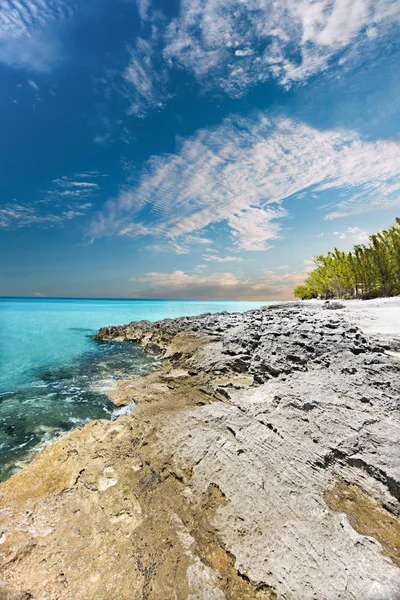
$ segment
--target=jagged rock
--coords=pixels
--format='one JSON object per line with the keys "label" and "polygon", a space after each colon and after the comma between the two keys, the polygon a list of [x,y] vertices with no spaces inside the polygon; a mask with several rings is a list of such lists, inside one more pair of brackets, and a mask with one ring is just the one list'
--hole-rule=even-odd
{"label": "jagged rock", "polygon": [[323,308],[325,309],[334,310],[338,310],[346,308],[344,307],[346,306],[342,303],[337,301],[328,301],[324,303]]}

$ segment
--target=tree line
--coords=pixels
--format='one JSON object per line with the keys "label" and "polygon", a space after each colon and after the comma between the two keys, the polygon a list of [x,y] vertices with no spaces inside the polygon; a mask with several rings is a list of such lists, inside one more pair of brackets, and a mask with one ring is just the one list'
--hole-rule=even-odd
{"label": "tree line", "polygon": [[392,296],[400,294],[400,218],[396,218],[395,224],[391,227],[376,234],[369,236],[369,245],[356,245],[351,252],[342,252],[336,248],[325,256],[318,256],[314,258],[316,268],[309,275],[304,285],[299,286],[293,291],[296,297],[304,299],[320,298],[327,299],[335,298],[346,299],[358,298],[363,299]]}

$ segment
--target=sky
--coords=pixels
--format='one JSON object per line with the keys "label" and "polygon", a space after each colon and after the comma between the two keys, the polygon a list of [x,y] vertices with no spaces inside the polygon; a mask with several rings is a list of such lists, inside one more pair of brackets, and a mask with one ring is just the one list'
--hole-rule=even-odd
{"label": "sky", "polygon": [[91,0],[0,0],[0,296],[33,296],[231,299],[263,301],[292,298],[293,289],[307,278],[314,257],[336,247],[345,250],[368,241],[368,235],[391,225],[400,213],[400,4],[398,0]]}

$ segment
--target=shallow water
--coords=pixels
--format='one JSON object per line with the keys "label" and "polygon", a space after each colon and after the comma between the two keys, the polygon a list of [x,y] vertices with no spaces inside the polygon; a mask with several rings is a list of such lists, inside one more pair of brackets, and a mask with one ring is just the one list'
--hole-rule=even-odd
{"label": "shallow water", "polygon": [[148,319],[153,321],[165,318],[221,311],[239,312],[260,307],[261,302],[222,302],[130,300],[34,299],[2,298],[0,302],[0,480],[6,478],[28,458],[34,449],[52,439],[59,433],[82,425],[95,418],[113,418],[119,414],[108,401],[106,392],[117,381],[135,374],[139,376],[149,373],[159,365],[158,360],[145,354],[138,345],[123,343],[110,343],[104,344],[93,342],[92,337],[101,326],[126,323],[135,320]]}
{"label": "shallow water", "polygon": [[13,391],[3,392],[0,397],[0,480],[6,478],[28,458],[31,451],[51,440],[58,434],[83,425],[89,421],[98,418],[110,419],[121,413],[108,400],[106,393],[118,379],[125,379],[133,373],[138,376],[147,374],[159,366],[159,361],[153,357],[146,355],[138,345],[125,343],[98,344],[96,351],[79,357],[74,361],[69,361],[69,366],[61,369],[54,368],[40,369],[31,382],[18,387]]}

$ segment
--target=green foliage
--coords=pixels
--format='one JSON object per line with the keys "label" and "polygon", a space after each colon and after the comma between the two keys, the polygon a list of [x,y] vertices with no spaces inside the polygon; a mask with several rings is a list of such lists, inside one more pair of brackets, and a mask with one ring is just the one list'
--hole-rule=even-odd
{"label": "green foliage", "polygon": [[298,286],[294,291],[294,296],[302,299],[321,298],[327,299],[334,298],[361,298],[365,299],[383,296],[391,296],[400,294],[400,219],[396,217],[396,223],[390,228],[369,237],[370,242],[367,246],[363,245],[356,245],[350,253],[342,252],[336,248],[325,256],[318,256],[314,258],[316,268],[310,274],[304,285]]}

